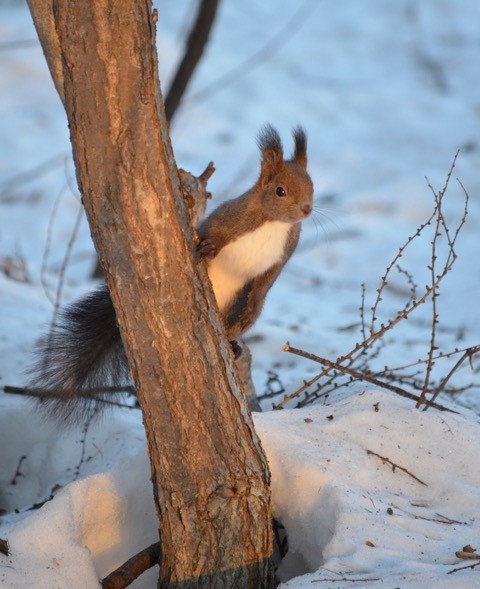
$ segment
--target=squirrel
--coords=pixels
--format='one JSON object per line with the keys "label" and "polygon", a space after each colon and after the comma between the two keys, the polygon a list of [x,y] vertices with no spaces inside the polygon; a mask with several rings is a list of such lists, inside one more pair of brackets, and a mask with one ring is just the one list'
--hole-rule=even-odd
{"label": "squirrel", "polygon": [[[255,323],[262,309],[267,293],[296,248],[299,240],[301,224],[312,212],[313,184],[307,170],[307,140],[305,131],[300,126],[293,130],[294,152],[291,160],[284,160],[282,143],[278,132],[270,125],[266,125],[256,139],[262,156],[260,176],[253,187],[242,195],[222,204],[198,225],[199,244],[197,250],[199,257],[205,260],[209,277],[227,335],[236,356],[240,349],[236,340]],[[126,382],[129,372],[127,358],[107,284],[62,311],[55,330],[44,338],[36,351],[37,360],[31,371],[32,377],[30,385],[49,414],[60,419],[66,424],[84,421],[91,413],[112,401],[118,386]]]}

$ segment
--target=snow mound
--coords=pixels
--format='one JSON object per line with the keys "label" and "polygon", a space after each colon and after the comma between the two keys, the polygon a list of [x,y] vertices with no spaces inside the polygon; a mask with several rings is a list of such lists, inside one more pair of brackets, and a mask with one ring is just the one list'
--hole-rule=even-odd
{"label": "snow mound", "polygon": [[[476,548],[480,534],[480,471],[477,467],[480,450],[480,430],[474,417],[432,411],[420,412],[405,400],[376,390],[351,396],[329,406],[255,414],[255,422],[271,467],[274,515],[287,528],[289,551],[278,572],[285,588],[311,587],[313,582],[335,582],[335,587],[367,587],[444,587],[466,588],[474,586],[479,574],[475,569],[446,574],[464,564],[454,553],[469,544]],[[98,451],[87,460],[91,472],[104,471],[70,483],[38,511],[7,516],[0,530],[0,537],[9,539],[11,552],[0,572],[0,582],[12,589],[23,589],[34,585],[39,589],[56,588],[61,577],[61,588],[78,589],[98,587],[98,580],[156,539],[157,522],[154,509],[145,441],[140,434],[140,414],[116,412],[87,434],[87,454],[98,445],[118,444],[119,462],[106,464]],[[42,480],[42,469],[61,457],[61,448],[78,442],[78,431],[58,435],[57,443],[42,447],[44,461],[32,460],[25,479]],[[152,569],[131,587],[145,589],[154,585],[157,571]],[[124,461],[123,442],[130,436],[129,451],[138,454]],[[30,433],[31,451],[38,451]],[[105,454],[116,455],[112,445]],[[386,459],[397,465],[394,471]]]}
{"label": "snow mound", "polygon": [[[480,530],[480,471],[477,467],[480,448],[480,429],[475,421],[453,413],[415,410],[411,403],[378,391],[369,391],[332,405],[257,415],[255,422],[268,456],[272,474],[274,513],[288,531],[289,551],[279,570],[282,581],[303,573],[303,577],[285,583],[282,587],[310,587],[315,580],[332,579],[336,587],[351,586],[351,579],[366,579],[364,583],[356,582],[355,587],[373,587],[380,578],[383,586],[401,587],[472,587],[479,574],[473,570],[457,572],[447,576],[447,572],[463,564],[454,555],[466,545],[477,546]],[[395,469],[379,455],[397,465]]]}
{"label": "snow mound", "polygon": [[[34,585],[38,589],[80,589],[100,587],[99,580],[126,561],[129,557],[157,540],[158,524],[154,508],[152,488],[149,478],[149,467],[146,444],[135,458],[125,460],[113,470],[87,477],[69,484],[54,497],[37,511],[21,514],[22,519],[0,527],[0,537],[8,539],[11,555],[7,558],[2,557],[8,567],[0,573],[0,582],[10,589],[27,589]],[[150,587],[158,572],[153,569],[131,587]]]}

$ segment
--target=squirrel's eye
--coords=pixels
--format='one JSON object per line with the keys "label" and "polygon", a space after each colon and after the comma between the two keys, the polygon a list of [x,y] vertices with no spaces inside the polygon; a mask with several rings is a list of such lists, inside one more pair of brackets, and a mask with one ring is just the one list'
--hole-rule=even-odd
{"label": "squirrel's eye", "polygon": [[282,186],[278,186],[276,189],[276,195],[281,197],[286,196],[286,193],[283,187]]}

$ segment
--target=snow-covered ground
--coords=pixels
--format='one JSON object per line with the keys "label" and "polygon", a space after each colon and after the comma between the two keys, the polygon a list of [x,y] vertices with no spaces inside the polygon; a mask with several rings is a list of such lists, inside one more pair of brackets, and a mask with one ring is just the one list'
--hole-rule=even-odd
{"label": "snow-covered ground", "polygon": [[[255,135],[267,120],[280,129],[288,153],[291,148],[290,128],[302,123],[309,133],[309,165],[321,214],[306,222],[299,249],[271,292],[263,315],[248,337],[254,359],[254,378],[258,395],[273,389],[292,393],[319,370],[318,365],[281,351],[284,342],[333,360],[351,349],[360,336],[361,283],[366,283],[366,309],[370,308],[385,268],[398,249],[430,213],[434,203],[424,177],[441,189],[457,148],[461,150],[444,205],[447,221],[454,225],[462,215],[463,193],[455,178],[460,178],[470,195],[469,214],[457,246],[458,261],[440,289],[438,343],[443,352],[480,343],[480,199],[480,75],[480,4],[474,0],[397,0],[266,2],[223,0],[209,47],[172,126],[172,140],[179,165],[198,174],[211,159],[218,168],[209,185],[216,202],[239,194],[255,181],[259,169]],[[444,397],[439,400],[461,413],[418,412],[410,401],[360,384],[330,394],[328,401],[297,409],[259,414],[254,418],[271,466],[275,516],[286,526],[290,550],[279,571],[285,587],[358,587],[419,588],[480,586],[480,567],[446,574],[469,563],[454,556],[464,546],[480,547],[479,375],[466,364],[456,375],[456,384],[478,384],[455,400]],[[0,393],[0,537],[9,540],[11,556],[0,555],[0,585],[8,588],[87,589],[98,587],[98,579],[156,539],[156,525],[141,417],[136,411],[115,410],[85,430],[64,432],[44,420],[20,397]],[[49,321],[64,257],[79,211],[65,117],[37,43],[15,48],[9,42],[36,39],[28,11],[22,2],[3,1],[0,12],[0,385],[23,386],[33,344]],[[197,2],[165,0],[159,4],[159,62],[165,89],[176,64]],[[426,356],[431,331],[430,307],[426,304],[391,336],[376,363],[400,366]],[[70,301],[89,289],[94,256],[86,221],[82,218],[66,272],[62,301]],[[420,289],[429,279],[430,244],[428,234],[402,260],[402,267],[414,275]],[[409,295],[404,275],[393,275],[380,311],[381,322],[393,317]],[[151,570],[131,585],[139,589],[155,586],[156,570]],[[446,375],[453,362],[437,362],[438,375]],[[265,410],[284,396],[262,401]],[[389,459],[399,467],[394,470],[376,455]],[[41,509],[29,509],[54,494]]]}

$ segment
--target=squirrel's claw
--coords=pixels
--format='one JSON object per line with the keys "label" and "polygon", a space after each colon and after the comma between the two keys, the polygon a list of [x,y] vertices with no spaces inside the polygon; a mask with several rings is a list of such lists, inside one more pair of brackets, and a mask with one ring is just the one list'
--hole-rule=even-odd
{"label": "squirrel's claw", "polygon": [[206,239],[201,241],[197,247],[197,252],[203,260],[206,258],[211,259],[215,258],[216,254],[216,248],[214,244],[210,240]]}

